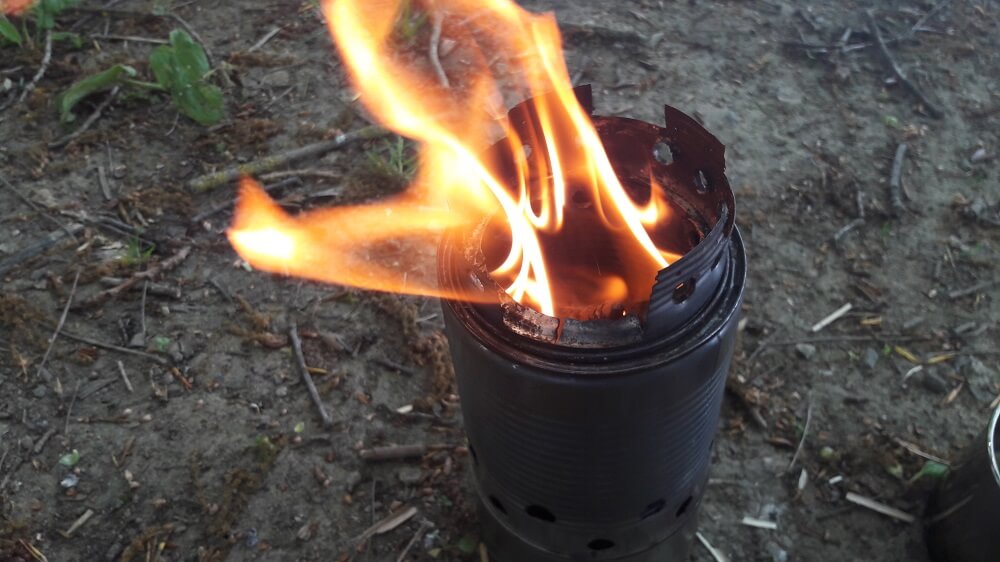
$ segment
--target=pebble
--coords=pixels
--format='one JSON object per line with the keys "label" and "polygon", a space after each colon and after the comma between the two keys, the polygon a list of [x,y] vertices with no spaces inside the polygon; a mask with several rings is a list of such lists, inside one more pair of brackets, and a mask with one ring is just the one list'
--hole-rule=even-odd
{"label": "pebble", "polygon": [[948,391],[949,389],[948,383],[941,377],[933,371],[925,369],[923,373],[922,372],[921,382],[926,389],[936,393],[942,394]]}
{"label": "pebble", "polygon": [[803,358],[807,360],[811,360],[815,356],[817,349],[815,345],[804,343],[800,343],[795,346],[796,352]]}
{"label": "pebble", "polygon": [[418,484],[423,478],[423,471],[418,467],[402,467],[397,473],[397,477],[402,484],[413,485]]}
{"label": "pebble", "polygon": [[279,397],[284,397],[288,395],[289,391],[288,387],[283,385],[277,388],[275,392],[275,395]]}
{"label": "pebble", "polygon": [[872,348],[867,348],[864,353],[863,361],[866,366],[873,369],[876,365],[880,357],[878,351]]}
{"label": "pebble", "polygon": [[975,163],[981,162],[987,160],[989,157],[989,155],[985,148],[980,147],[972,154],[970,158],[970,162]]}
{"label": "pebble", "polygon": [[32,393],[35,398],[42,398],[46,396],[48,389],[43,385],[38,385],[33,389]]}
{"label": "pebble", "polygon": [[361,473],[357,471],[353,471],[348,473],[345,480],[345,487],[348,492],[352,492],[357,485],[361,482],[362,478]]}
{"label": "pebble", "polygon": [[277,70],[262,77],[261,84],[268,87],[288,87],[291,83],[291,74],[286,70]]}

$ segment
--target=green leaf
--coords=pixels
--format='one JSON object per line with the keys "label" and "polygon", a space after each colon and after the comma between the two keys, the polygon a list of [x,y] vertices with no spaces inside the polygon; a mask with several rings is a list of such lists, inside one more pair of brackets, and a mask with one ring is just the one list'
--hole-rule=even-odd
{"label": "green leaf", "polygon": [[66,123],[71,122],[76,118],[71,111],[77,104],[88,96],[100,91],[109,89],[118,84],[124,79],[135,76],[136,72],[132,67],[119,64],[98,73],[82,79],[76,82],[60,95],[58,102],[61,120]]}
{"label": "green leaf", "polygon": [[80,0],[38,0],[33,7],[33,12],[36,23],[40,28],[48,30],[52,29],[55,25],[55,18],[64,10],[77,4]]}
{"label": "green leaf", "polygon": [[78,463],[80,459],[80,455],[78,450],[74,449],[73,451],[62,456],[59,460],[59,464],[68,467],[73,467]]}
{"label": "green leaf", "polygon": [[173,30],[170,35],[170,44],[159,47],[151,54],[149,63],[158,84],[166,88],[180,111],[200,124],[207,125],[215,123],[222,119],[224,115],[222,90],[207,82],[206,78],[211,69],[203,49],[191,36],[182,30]]}
{"label": "green leaf", "polygon": [[921,468],[907,483],[911,485],[923,477],[937,478],[941,478],[949,471],[949,467],[947,465],[934,461],[927,460]]}
{"label": "green leaf", "polygon": [[[5,41],[21,45],[22,43],[22,39],[16,27],[4,14],[0,13],[0,37]],[[1,44],[4,41],[0,41]]]}
{"label": "green leaf", "polygon": [[461,552],[465,554],[471,554],[476,551],[479,543],[478,539],[472,535],[469,534],[462,536],[456,545]]}
{"label": "green leaf", "polygon": [[64,41],[70,43],[76,49],[82,48],[83,44],[83,39],[79,34],[71,32],[58,31],[52,33],[53,42]]}

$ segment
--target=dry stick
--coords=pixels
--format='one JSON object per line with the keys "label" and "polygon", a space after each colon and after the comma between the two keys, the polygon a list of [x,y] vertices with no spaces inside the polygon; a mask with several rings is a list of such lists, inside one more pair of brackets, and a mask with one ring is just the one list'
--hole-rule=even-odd
{"label": "dry stick", "polygon": [[794,454],[786,470],[786,472],[791,470],[795,464],[802,450],[808,434],[813,414],[813,403],[810,401],[807,411],[805,424],[804,425],[802,435]]}
{"label": "dry stick", "polygon": [[253,52],[262,47],[269,41],[279,33],[283,29],[280,27],[274,27],[258,41],[255,44],[248,48],[247,53]]}
{"label": "dry stick", "polygon": [[[223,202],[208,209],[196,215],[191,219],[191,223],[195,224],[233,207],[234,203],[233,198],[228,198]],[[302,184],[300,177],[290,177],[269,185],[265,185],[262,189],[266,192],[270,192],[296,183]]]}
{"label": "dry stick", "polygon": [[88,36],[92,39],[105,40],[114,40],[128,42],[146,43],[162,45],[169,44],[169,41],[161,39],[152,38],[137,36],[132,36],[100,34]]}
{"label": "dry stick", "polygon": [[37,376],[41,376],[43,370],[61,330],[64,325],[73,300],[75,295],[81,273],[81,270],[78,269],[75,276],[74,281],[65,305],[55,330],[50,340],[47,348],[40,362],[36,372]]}
{"label": "dry stick", "polygon": [[728,558],[719,550],[710,543],[701,532],[696,532],[696,536],[699,541],[709,552],[715,561],[716,562],[729,562]]}
{"label": "dry stick", "polygon": [[117,96],[120,90],[119,86],[115,86],[108,95],[76,130],[63,137],[47,144],[49,148],[59,148],[66,145],[89,129],[90,126],[99,119],[103,112]]}
{"label": "dry stick", "polygon": [[438,12],[434,14],[432,31],[430,39],[429,52],[429,58],[440,82],[443,87],[450,88],[450,82],[441,64],[439,56],[439,47],[444,17],[442,13]]}
{"label": "dry stick", "polygon": [[18,99],[19,103],[24,101],[28,95],[32,92],[45,73],[51,61],[53,37],[53,33],[50,29],[46,34],[44,55],[38,70],[30,82],[25,87]]}
{"label": "dry stick", "polygon": [[403,562],[410,551],[415,545],[423,534],[432,528],[433,524],[425,519],[420,522],[420,525],[410,540],[406,545],[397,558],[395,562]]}
{"label": "dry stick", "polygon": [[852,303],[847,303],[826,317],[822,319],[811,327],[811,332],[816,333],[823,329],[843,316],[853,308]]}
{"label": "dry stick", "polygon": [[65,531],[59,531],[68,540],[73,534],[77,530],[89,520],[94,515],[94,511],[92,509],[88,509]]}
{"label": "dry stick", "polygon": [[897,78],[921,103],[932,117],[939,118],[943,116],[942,111],[932,102],[927,97],[906,75],[895,60],[888,48],[872,12],[869,9],[866,13],[870,29],[876,40],[880,53],[890,67]]}
{"label": "dry stick", "polygon": [[73,225],[67,230],[58,230],[51,233],[44,238],[35,242],[18,252],[0,261],[0,278],[23,263],[39,255],[49,248],[57,243],[69,234],[76,234],[83,230],[82,225]]}
{"label": "dry stick", "polygon": [[908,147],[907,143],[900,143],[897,147],[893,161],[889,184],[890,196],[890,201],[895,215],[898,216],[903,213],[906,209],[902,199],[902,179],[903,167]]}
{"label": "dry stick", "polygon": [[121,377],[127,389],[130,393],[134,392],[134,388],[128,376],[122,361],[118,360],[117,363]]}
{"label": "dry stick", "polygon": [[171,363],[166,358],[141,351],[118,346],[100,341],[66,332],[65,331],[60,334],[67,338],[89,345],[100,348],[125,354],[133,355],[150,360],[162,366],[170,367]]}
{"label": "dry stick", "polygon": [[351,132],[339,134],[333,139],[312,144],[263,158],[249,163],[197,177],[189,182],[188,187],[195,192],[203,192],[220,186],[245,176],[258,174],[272,170],[280,166],[300,159],[319,156],[342,147],[356,141],[379,138],[388,135],[389,131],[381,127],[375,126],[368,126]]}
{"label": "dry stick", "polygon": [[69,431],[70,418],[72,413],[73,408],[77,400],[82,381],[78,379],[74,391],[70,404],[67,410],[64,422],[64,436],[68,435]]}
{"label": "dry stick", "polygon": [[912,523],[916,521],[916,517],[900,510],[872,499],[849,491],[846,495],[846,500],[855,504],[907,523]]}
{"label": "dry stick", "polygon": [[398,460],[410,458],[420,457],[428,451],[429,446],[421,444],[407,445],[376,447],[369,449],[363,449],[359,454],[363,460],[375,462],[379,461]]}
{"label": "dry stick", "polygon": [[76,231],[65,225],[54,217],[49,214],[50,210],[40,205],[22,193],[4,177],[0,175],[0,184],[14,194],[17,198],[34,211],[60,228],[64,231],[71,237],[75,239]]}
{"label": "dry stick", "polygon": [[162,273],[170,270],[176,267],[187,258],[193,248],[190,246],[186,246],[170,257],[141,272],[135,274],[117,286],[107,289],[96,294],[79,306],[85,307],[92,306],[104,302],[106,299],[114,297],[130,289],[140,281],[151,279]]}
{"label": "dry stick", "polygon": [[322,401],[305,361],[301,346],[301,340],[297,329],[297,325],[293,322],[290,326],[288,332],[296,360],[302,379],[306,386],[311,399],[318,411],[322,420],[324,427],[329,428],[333,426],[333,421],[322,402]]}
{"label": "dry stick", "polygon": [[39,440],[35,445],[33,451],[35,455],[40,454],[49,440],[56,432],[55,428],[50,428]]}
{"label": "dry stick", "polygon": [[996,284],[1000,283],[1000,280],[990,280],[988,281],[981,282],[969,287],[952,291],[948,294],[949,298],[953,300],[973,294],[981,290],[989,288]]}

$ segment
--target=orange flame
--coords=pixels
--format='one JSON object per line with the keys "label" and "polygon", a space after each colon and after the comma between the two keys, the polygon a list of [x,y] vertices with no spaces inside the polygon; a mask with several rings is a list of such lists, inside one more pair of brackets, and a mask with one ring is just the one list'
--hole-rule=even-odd
{"label": "orange flame", "polygon": [[[409,0],[325,0],[321,8],[361,102],[377,121],[420,144],[420,169],[405,195],[375,204],[314,211],[295,217],[288,216],[251,180],[244,180],[230,239],[239,254],[256,268],[335,283],[386,291],[470,299],[473,295],[449,294],[428,281],[409,279],[391,263],[381,263],[375,250],[381,243],[402,238],[430,238],[450,229],[470,229],[487,216],[501,217],[507,245],[492,265],[492,275],[515,300],[552,316],[586,317],[585,308],[619,302],[640,302],[648,295],[657,271],[680,257],[660,249],[651,236],[670,216],[670,208],[660,188],[652,182],[650,199],[642,204],[633,201],[614,171],[590,118],[576,99],[561,51],[561,40],[554,16],[528,13],[508,0],[428,0],[422,5],[455,48],[448,54],[450,74],[445,81],[426,55],[416,53],[400,29],[410,29],[414,42],[432,36],[427,24],[417,31]],[[518,100],[532,98],[538,126],[528,133],[520,132],[503,118],[501,91]],[[513,177],[503,177],[483,150],[501,136],[515,159]],[[581,247],[591,242],[609,246],[619,268],[603,268],[598,249]]]}
{"label": "orange flame", "polygon": [[18,15],[24,12],[34,4],[35,0],[0,0],[0,14],[11,15]]}

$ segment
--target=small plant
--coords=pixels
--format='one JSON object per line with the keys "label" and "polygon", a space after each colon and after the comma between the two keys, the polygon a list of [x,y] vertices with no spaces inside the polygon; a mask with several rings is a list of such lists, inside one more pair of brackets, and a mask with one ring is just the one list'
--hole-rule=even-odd
{"label": "small plant", "polygon": [[222,92],[218,87],[208,82],[211,72],[204,50],[187,32],[178,29],[170,32],[169,45],[160,46],[150,55],[149,63],[156,82],[136,80],[136,69],[125,65],[117,65],[77,81],[61,94],[58,104],[62,122],[70,122],[74,120],[73,108],[81,101],[92,94],[119,86],[167,92],[180,112],[202,125],[214,124],[225,116]]}
{"label": "small plant", "polygon": [[132,237],[129,240],[125,250],[125,254],[122,257],[122,262],[126,265],[131,266],[144,264],[149,261],[155,248],[153,245],[145,245],[138,237]]}
{"label": "small plant", "polygon": [[412,178],[416,168],[416,159],[407,146],[405,140],[401,137],[396,137],[395,141],[387,140],[384,144],[384,153],[379,151],[372,151],[367,153],[368,159],[373,172],[383,175],[407,181]]}
{"label": "small plant", "polygon": [[421,29],[425,24],[427,20],[427,13],[415,10],[411,0],[403,0],[395,25],[395,33],[405,45],[412,45]]}

